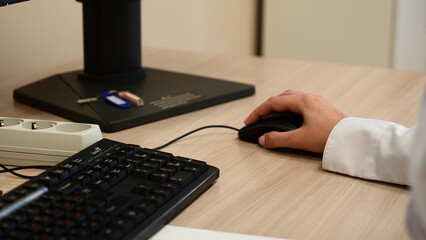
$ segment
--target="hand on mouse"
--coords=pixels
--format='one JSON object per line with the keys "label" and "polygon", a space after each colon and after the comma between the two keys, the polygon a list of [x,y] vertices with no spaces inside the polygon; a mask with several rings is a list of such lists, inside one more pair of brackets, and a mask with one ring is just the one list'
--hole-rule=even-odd
{"label": "hand on mouse", "polygon": [[288,132],[271,132],[264,135],[259,138],[259,144],[266,148],[277,148],[281,147],[305,150],[319,153],[323,152],[329,135],[336,124],[344,118],[348,116],[341,112],[328,101],[324,97],[292,90],[287,90],[281,94],[270,98],[254,110],[247,118],[244,122],[247,126],[251,124],[272,112],[290,111],[302,115],[304,119],[304,123],[302,127]]}

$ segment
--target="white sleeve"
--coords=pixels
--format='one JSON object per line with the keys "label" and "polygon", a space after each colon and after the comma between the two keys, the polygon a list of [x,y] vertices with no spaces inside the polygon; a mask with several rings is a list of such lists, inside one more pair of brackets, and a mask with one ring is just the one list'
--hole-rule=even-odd
{"label": "white sleeve", "polygon": [[407,212],[407,226],[412,239],[426,239],[426,168],[426,90],[421,105],[421,109],[418,120],[418,125],[415,137],[413,149],[411,156],[410,179],[412,192],[411,197],[411,202]]}
{"label": "white sleeve", "polygon": [[400,125],[390,122],[368,119],[350,117],[344,119],[337,124],[331,133],[327,141],[323,157],[323,168],[328,170],[366,179],[385,181],[400,184],[410,184],[412,189],[411,202],[407,210],[407,225],[410,235],[414,239],[426,239],[426,126],[426,90],[421,105],[421,109],[418,120],[418,125],[410,129]]}
{"label": "white sleeve", "polygon": [[362,178],[407,185],[409,181],[408,173],[409,165],[410,148],[413,137],[413,130],[397,124],[385,121],[352,117],[348,117],[339,122],[334,128],[329,137],[324,151],[322,167],[327,170]]}

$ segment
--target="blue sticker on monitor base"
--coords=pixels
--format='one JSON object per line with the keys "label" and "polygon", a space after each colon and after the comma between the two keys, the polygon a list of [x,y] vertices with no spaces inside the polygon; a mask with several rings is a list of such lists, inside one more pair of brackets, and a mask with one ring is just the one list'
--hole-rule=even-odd
{"label": "blue sticker on monitor base", "polygon": [[130,108],[132,107],[132,103],[118,96],[117,94],[113,93],[106,92],[101,95],[101,98],[105,100],[108,103],[120,108]]}

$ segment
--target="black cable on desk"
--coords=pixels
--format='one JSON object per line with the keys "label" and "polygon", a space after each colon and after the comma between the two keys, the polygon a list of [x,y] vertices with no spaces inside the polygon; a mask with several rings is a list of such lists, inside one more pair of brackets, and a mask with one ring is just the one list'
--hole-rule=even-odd
{"label": "black cable on desk", "polygon": [[222,125],[209,125],[207,126],[201,127],[191,131],[187,133],[168,142],[167,143],[155,148],[152,149],[157,150],[159,150],[170,145],[183,138],[189,135],[204,129],[211,128],[224,128],[231,129],[237,131],[239,131],[239,129],[230,126]]}
{"label": "black cable on desk", "polygon": [[[0,167],[4,169],[5,170],[0,170],[0,175],[1,173],[5,173],[7,172],[19,177],[27,179],[30,179],[35,176],[30,176],[21,174],[14,172],[24,169],[47,169],[51,167],[51,166],[38,165],[28,166],[18,167],[12,168],[8,168],[4,165],[0,163]],[[224,128],[238,131],[240,130],[234,127],[223,125],[209,125],[207,126],[201,127],[184,134],[183,135],[172,140],[162,145],[151,149],[158,150],[159,150],[170,145],[183,138],[189,135],[204,129],[213,128]]]}
{"label": "black cable on desk", "polygon": [[47,169],[51,167],[51,166],[38,165],[30,166],[25,166],[19,167],[9,168],[4,165],[0,163],[0,167],[4,169],[5,170],[0,170],[0,173],[5,173],[7,172],[19,177],[27,179],[30,179],[35,176],[30,176],[17,173],[14,171],[17,171],[25,169]]}

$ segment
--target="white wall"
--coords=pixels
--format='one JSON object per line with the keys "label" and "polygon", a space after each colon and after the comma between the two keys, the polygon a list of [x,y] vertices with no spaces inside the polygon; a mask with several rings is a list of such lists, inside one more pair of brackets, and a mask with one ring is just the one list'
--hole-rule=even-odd
{"label": "white wall", "polygon": [[398,3],[396,29],[395,58],[394,65],[397,69],[420,70],[426,71],[426,0],[399,0]]}
{"label": "white wall", "polygon": [[[81,3],[71,0],[33,0],[0,8],[0,81],[17,78],[39,72],[49,72],[74,70],[75,66],[82,69],[83,47]],[[143,46],[186,50],[249,55],[254,53],[255,45],[255,26],[256,0],[142,0],[142,42]],[[72,65],[74,69],[67,69]]]}
{"label": "white wall", "polygon": [[263,51],[266,56],[308,60],[380,66],[390,66],[393,61],[393,39],[395,7],[395,0],[308,0],[265,0],[264,14]]}
{"label": "white wall", "polygon": [[247,55],[251,55],[255,53],[256,38],[256,0],[146,0],[142,0],[142,6],[143,44],[147,46],[172,48],[176,49],[235,54]]}
{"label": "white wall", "polygon": [[300,0],[296,1],[288,0],[264,0],[265,5],[264,9],[263,50],[265,56],[352,64],[383,67],[391,67],[400,69],[426,71],[426,0],[420,0],[321,0]]}
{"label": "white wall", "polygon": [[0,8],[0,81],[11,79],[50,69],[57,69],[57,66],[64,66],[82,59],[83,48],[81,4],[71,0],[34,0],[32,1],[24,2]]}

